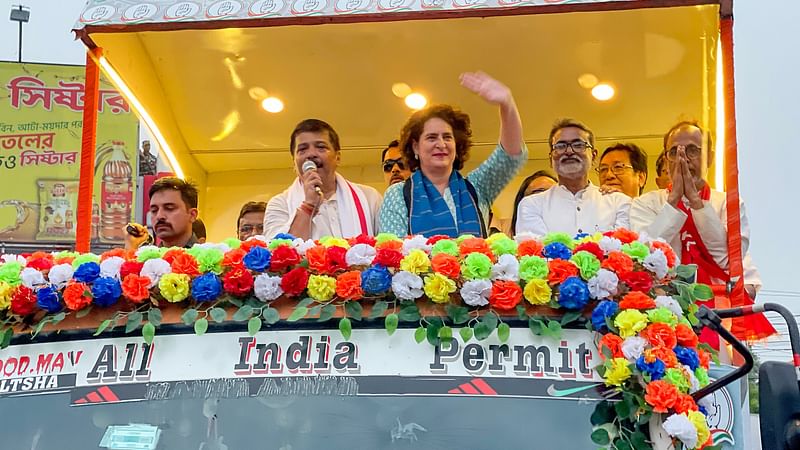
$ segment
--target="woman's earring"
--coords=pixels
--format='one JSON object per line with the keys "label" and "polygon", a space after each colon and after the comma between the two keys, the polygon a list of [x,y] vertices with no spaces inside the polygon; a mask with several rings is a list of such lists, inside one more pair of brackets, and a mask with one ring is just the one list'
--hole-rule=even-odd
{"label": "woman's earring", "polygon": [[418,153],[417,155],[416,152],[414,156],[416,160],[420,160],[419,159]]}

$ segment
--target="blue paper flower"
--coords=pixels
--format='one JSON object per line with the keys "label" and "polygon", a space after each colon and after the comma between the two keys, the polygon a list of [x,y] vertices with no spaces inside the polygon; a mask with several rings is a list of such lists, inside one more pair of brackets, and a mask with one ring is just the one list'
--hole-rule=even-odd
{"label": "blue paper flower", "polygon": [[595,307],[592,313],[591,320],[594,331],[603,332],[607,331],[607,327],[606,318],[610,318],[615,315],[619,308],[618,304],[616,302],[608,300],[603,300]]}
{"label": "blue paper flower", "polygon": [[248,269],[259,272],[263,272],[269,267],[271,259],[271,254],[269,250],[259,246],[255,246],[243,257],[243,262]]}
{"label": "blue paper flower", "polygon": [[211,301],[217,298],[221,293],[222,289],[222,285],[218,277],[212,273],[207,273],[195,278],[192,283],[191,292],[192,297],[198,302]]}
{"label": "blue paper flower", "polygon": [[37,305],[49,313],[55,313],[61,311],[63,308],[56,290],[52,287],[48,286],[42,288],[37,291]]}
{"label": "blue paper flower", "polygon": [[564,244],[560,242],[555,242],[545,246],[541,254],[547,258],[554,259],[560,259],[569,260],[572,255],[572,253],[568,247]]}
{"label": "blue paper flower", "polygon": [[649,363],[646,362],[644,356],[640,356],[636,362],[636,368],[642,373],[650,375],[651,381],[655,381],[663,378],[666,368],[666,367],[663,361],[657,358],[655,358],[653,362]]}
{"label": "blue paper flower", "polygon": [[579,233],[575,235],[574,240],[579,240],[589,236],[591,235],[587,233]]}
{"label": "blue paper flower", "polygon": [[92,262],[87,262],[80,265],[74,272],[73,277],[76,281],[87,283],[92,283],[99,277],[100,273],[100,267],[98,263]]}
{"label": "blue paper flower", "polygon": [[288,233],[277,233],[273,239],[286,239],[292,241],[295,239],[296,239],[296,237]]}
{"label": "blue paper flower", "polygon": [[366,295],[375,295],[387,292],[391,287],[391,275],[387,268],[381,265],[373,265],[362,273],[362,289]]}
{"label": "blue paper flower", "polygon": [[577,276],[572,276],[563,281],[559,287],[558,303],[563,307],[568,309],[577,310],[581,309],[589,302],[589,291],[586,283]]}
{"label": "blue paper flower", "polygon": [[677,346],[673,349],[678,360],[683,364],[689,366],[692,371],[696,370],[699,365],[700,365],[699,358],[696,351],[690,348],[685,347],[681,346]]}
{"label": "blue paper flower", "polygon": [[[108,277],[100,277],[95,280],[91,288],[92,294],[94,298],[93,303],[102,307],[108,307],[116,303],[122,295],[122,291],[120,283],[116,279]],[[80,266],[83,267],[85,264]]]}

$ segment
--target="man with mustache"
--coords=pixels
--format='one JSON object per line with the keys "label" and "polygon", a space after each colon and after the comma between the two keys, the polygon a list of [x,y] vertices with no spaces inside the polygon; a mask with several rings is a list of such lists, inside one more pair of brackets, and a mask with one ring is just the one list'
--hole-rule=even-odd
{"label": "man with mustache", "polygon": [[406,164],[401,153],[398,140],[393,140],[382,153],[382,163],[384,175],[387,187],[393,184],[405,181],[411,174],[411,173]]}
{"label": "man with mustache", "polygon": [[[303,239],[318,239],[325,236],[343,237],[347,238],[363,234],[374,235],[377,231],[378,212],[381,202],[381,195],[372,187],[349,182],[336,171],[341,158],[341,151],[338,135],[329,123],[316,119],[306,119],[299,123],[292,132],[290,140],[290,150],[298,177],[287,190],[275,196],[268,202],[264,218],[264,236],[271,238],[280,233],[287,233]],[[313,162],[317,169],[302,170],[308,161]]]}
{"label": "man with mustache", "polygon": [[149,211],[154,228],[155,235],[160,241],[159,246],[191,248],[194,244],[199,242],[197,237],[193,232],[193,222],[197,221],[198,211],[198,192],[196,187],[191,183],[176,177],[165,177],[157,180],[149,189],[150,207]]}
{"label": "man with mustache", "polygon": [[550,162],[558,177],[558,185],[544,192],[526,197],[519,204],[516,234],[525,233],[544,235],[549,232],[563,232],[573,235],[587,233],[603,232],[629,226],[630,196],[617,192],[603,194],[600,189],[589,181],[589,171],[597,155],[594,143],[594,134],[585,124],[572,119],[562,119],[553,126],[549,135],[550,153]]}

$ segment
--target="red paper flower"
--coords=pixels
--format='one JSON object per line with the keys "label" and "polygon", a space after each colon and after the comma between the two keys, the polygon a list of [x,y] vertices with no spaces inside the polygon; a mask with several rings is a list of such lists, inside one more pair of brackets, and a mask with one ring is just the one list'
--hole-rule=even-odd
{"label": "red paper flower", "polygon": [[640,271],[632,271],[626,273],[618,274],[619,279],[625,283],[633,291],[638,291],[646,294],[651,290],[653,282],[651,276],[648,272]]}
{"label": "red paper flower", "polygon": [[526,240],[518,245],[517,252],[519,257],[526,256],[540,256],[543,249],[542,243],[536,240]]}
{"label": "red paper flower", "polygon": [[619,309],[635,309],[642,310],[651,309],[656,307],[654,300],[650,296],[638,291],[632,291],[625,295],[619,304]]}
{"label": "red paper flower", "polygon": [[177,253],[172,256],[171,267],[173,273],[184,274],[191,276],[195,276],[200,275],[200,273],[196,259],[192,256],[186,253]]}
{"label": "red paper flower", "polygon": [[611,236],[619,240],[624,244],[627,244],[638,240],[639,236],[636,232],[623,228],[619,228],[612,232]]}
{"label": "red paper flower", "polygon": [[381,243],[376,244],[375,248],[378,250],[383,249],[401,251],[403,246],[402,241],[396,240],[388,240]]}
{"label": "red paper flower", "polygon": [[24,316],[34,313],[37,309],[37,298],[35,292],[31,289],[24,285],[18,285],[11,299],[11,310],[13,314]]}
{"label": "red paper flower", "polygon": [[403,257],[403,255],[400,251],[393,249],[387,249],[381,248],[377,249],[376,256],[373,261],[373,264],[377,264],[389,268],[398,268]]}
{"label": "red paper flower", "polygon": [[608,255],[605,260],[602,261],[601,266],[616,273],[620,278],[622,274],[628,273],[633,270],[633,260],[626,254],[620,251],[611,251]]}
{"label": "red paper flower", "polygon": [[652,323],[645,328],[640,334],[644,339],[648,340],[653,347],[664,347],[668,349],[674,348],[677,343],[675,332],[670,326],[664,323]]}
{"label": "red paper flower", "polygon": [[240,267],[237,267],[225,274],[223,281],[223,287],[225,291],[235,296],[245,296],[251,292],[254,284],[254,279],[250,271]]}
{"label": "red paper flower", "polygon": [[309,275],[308,271],[302,267],[298,267],[287,272],[281,279],[281,288],[287,296],[294,297],[299,296],[306,288],[308,283]]}
{"label": "red paper flower", "polygon": [[374,247],[376,243],[376,239],[370,235],[361,234],[357,236],[348,240],[351,246],[359,244],[366,244],[370,246]]}
{"label": "red paper flower", "polygon": [[705,350],[701,349],[696,349],[700,363],[701,366],[707,370],[708,370],[711,360],[711,354]]}
{"label": "red paper flower", "polygon": [[63,292],[63,299],[68,309],[75,311],[82,309],[92,303],[92,298],[90,289],[86,284],[78,282],[69,282]]}
{"label": "red paper flower", "polygon": [[[243,259],[246,254],[248,250],[246,250],[242,247],[235,249],[233,249],[225,253],[222,263],[223,267],[233,268],[234,267],[244,267]],[[263,242],[254,238],[252,241],[259,242]],[[256,247],[256,245],[254,245],[249,248]]]}
{"label": "red paper flower", "polygon": [[494,261],[495,257],[489,246],[483,238],[469,238],[463,240],[459,245],[459,251],[461,256],[464,257],[471,253],[480,253],[484,254],[490,258],[490,260]]}
{"label": "red paper flower", "polygon": [[601,247],[597,243],[589,241],[591,242],[585,242],[579,245],[573,250],[573,254],[574,254],[580,251],[584,251],[588,252],[592,254],[602,261],[605,255]]}
{"label": "red paper flower", "polygon": [[363,297],[362,283],[360,271],[355,270],[342,273],[342,274],[337,277],[336,290],[336,295],[341,298],[351,300],[357,300]]}
{"label": "red paper flower", "polygon": [[149,285],[151,281],[148,277],[140,276],[135,273],[129,273],[123,277],[122,288],[123,295],[134,303],[141,303],[150,297]]}
{"label": "red paper flower", "polygon": [[452,279],[457,279],[460,274],[461,267],[458,260],[455,256],[444,253],[437,253],[431,260],[431,265],[434,272],[440,273]]}
{"label": "red paper flower", "polygon": [[124,279],[127,275],[132,274],[139,275],[144,264],[144,263],[134,260],[129,260],[124,262],[120,267],[120,278]]}
{"label": "red paper flower", "polygon": [[500,280],[493,282],[491,293],[489,299],[489,304],[493,307],[498,309],[507,310],[513,309],[521,301],[522,295],[522,290],[518,283],[511,281]]}
{"label": "red paper flower", "polygon": [[677,399],[673,407],[676,413],[680,414],[687,413],[690,411],[698,411],[699,409],[696,403],[690,394],[680,394]]}
{"label": "red paper flower", "polygon": [[51,254],[43,252],[35,252],[26,259],[26,267],[33,268],[40,271],[46,271],[50,269],[54,264],[53,257]]}
{"label": "red paper flower", "polygon": [[675,333],[677,340],[678,345],[685,346],[683,347],[693,348],[697,346],[699,342],[699,338],[692,328],[680,322],[675,329]]}
{"label": "red paper flower", "polygon": [[677,388],[669,382],[662,380],[657,380],[648,384],[646,388],[645,398],[646,402],[652,406],[654,412],[663,413],[667,413],[669,409],[674,406],[678,398],[679,393]]}
{"label": "red paper flower", "polygon": [[611,353],[611,358],[617,358],[624,357],[621,347],[623,340],[620,336],[610,333],[606,333],[600,340],[598,344],[598,348],[601,359],[605,360],[606,358],[602,348],[607,348]]}
{"label": "red paper flower", "polygon": [[332,246],[327,248],[326,257],[328,261],[329,273],[334,273],[341,270],[345,270],[349,267],[346,261],[346,249],[338,246]]}
{"label": "red paper flower", "polygon": [[272,251],[271,257],[270,270],[274,272],[281,272],[292,266],[298,265],[301,261],[301,258],[297,251],[292,247],[287,245],[280,245]]}
{"label": "red paper flower", "polygon": [[568,278],[574,276],[578,276],[579,270],[571,261],[560,259],[555,259],[548,262],[549,271],[548,276],[548,282],[553,285],[561,283]]}
{"label": "red paper flower", "polygon": [[426,242],[427,245],[429,245],[433,246],[437,242],[444,239],[450,239],[450,237],[446,235],[436,235],[429,237],[427,241]]}

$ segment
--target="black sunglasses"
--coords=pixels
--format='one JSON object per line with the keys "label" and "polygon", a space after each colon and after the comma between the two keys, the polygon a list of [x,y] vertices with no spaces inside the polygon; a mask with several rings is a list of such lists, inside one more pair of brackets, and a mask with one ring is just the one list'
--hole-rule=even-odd
{"label": "black sunglasses", "polygon": [[405,162],[401,159],[386,159],[383,163],[383,172],[387,173],[391,172],[395,164],[397,164],[400,170],[405,170]]}

